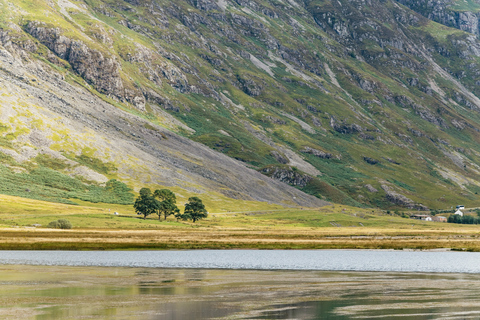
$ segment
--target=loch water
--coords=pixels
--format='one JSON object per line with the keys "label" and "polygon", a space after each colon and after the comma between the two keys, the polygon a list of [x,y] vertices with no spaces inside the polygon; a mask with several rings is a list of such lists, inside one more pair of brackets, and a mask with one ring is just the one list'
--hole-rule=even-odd
{"label": "loch water", "polygon": [[75,266],[105,266],[128,267],[173,268],[239,269],[272,270],[309,270],[340,271],[373,271],[426,272],[463,273],[480,273],[480,252],[434,251],[380,250],[185,250],[173,251],[0,251],[0,264],[54,265]]}
{"label": "loch water", "polygon": [[0,318],[20,320],[86,319],[159,320],[197,320],[266,319],[296,320],[393,319],[412,320],[435,319],[480,319],[480,257],[477,253],[459,252],[446,252],[350,250],[273,250],[202,250],[198,251],[92,251],[73,252],[57,251],[0,251]]}

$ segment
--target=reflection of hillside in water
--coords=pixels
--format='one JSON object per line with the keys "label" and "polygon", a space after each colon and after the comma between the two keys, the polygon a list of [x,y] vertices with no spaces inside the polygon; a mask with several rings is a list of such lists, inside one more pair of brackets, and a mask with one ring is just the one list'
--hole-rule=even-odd
{"label": "reflection of hillside in water", "polygon": [[480,315],[480,274],[447,274],[368,272],[283,271],[185,269],[133,268],[105,267],[0,266],[0,317],[6,319],[126,319],[159,319],[163,320],[212,319],[323,319],[404,319],[408,320],[437,319],[478,319]]}

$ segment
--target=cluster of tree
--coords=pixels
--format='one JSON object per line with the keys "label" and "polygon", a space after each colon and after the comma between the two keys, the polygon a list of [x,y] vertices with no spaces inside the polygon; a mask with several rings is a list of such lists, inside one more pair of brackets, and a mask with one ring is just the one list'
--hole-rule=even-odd
{"label": "cluster of tree", "polygon": [[165,221],[169,215],[174,215],[177,219],[184,220],[191,220],[194,222],[208,216],[208,213],[201,199],[197,197],[190,197],[185,205],[185,209],[182,214],[176,204],[176,197],[174,193],[167,189],[156,190],[153,192],[148,188],[142,188],[139,193],[139,195],[134,204],[134,208],[137,214],[144,216],[144,219],[151,214],[157,214],[160,220],[163,215]]}
{"label": "cluster of tree", "polygon": [[448,217],[448,223],[467,224],[480,224],[480,217],[476,217],[469,215],[459,216],[461,215],[455,214]]}

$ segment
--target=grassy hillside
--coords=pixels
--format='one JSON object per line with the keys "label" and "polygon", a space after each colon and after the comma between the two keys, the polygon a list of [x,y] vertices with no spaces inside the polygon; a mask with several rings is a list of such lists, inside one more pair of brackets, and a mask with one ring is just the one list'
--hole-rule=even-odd
{"label": "grassy hillside", "polygon": [[[12,88],[1,91],[0,180],[4,181],[0,193],[66,203],[73,201],[128,203],[132,197],[109,193],[104,183],[115,178],[134,190],[146,185],[172,187],[183,199],[194,193],[210,199],[218,198],[241,207],[244,200],[295,206],[320,204],[300,192],[281,186],[248,170],[266,171],[273,166],[289,168],[273,178],[324,200],[361,207],[417,210],[442,209],[461,204],[472,207],[479,205],[480,176],[479,117],[480,43],[469,33],[431,21],[395,1],[357,5],[355,1],[302,1],[282,2],[266,0],[245,1],[114,1],[106,0],[64,1],[24,0],[13,3],[1,0],[1,44],[5,52],[0,71],[4,85]],[[308,182],[299,184],[291,177],[300,171]],[[476,10],[470,2],[457,10]],[[200,148],[190,141],[199,142],[211,150]],[[237,161],[232,162],[218,152]]]}

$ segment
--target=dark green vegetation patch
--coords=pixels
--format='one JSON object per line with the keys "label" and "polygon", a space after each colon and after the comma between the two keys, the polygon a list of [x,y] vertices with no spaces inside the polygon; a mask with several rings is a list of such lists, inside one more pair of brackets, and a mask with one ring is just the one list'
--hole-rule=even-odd
{"label": "dark green vegetation patch", "polygon": [[72,204],[76,204],[71,199],[78,199],[95,203],[100,202],[122,204],[132,204],[134,197],[130,189],[123,183],[114,179],[107,182],[105,186],[86,184],[81,181],[51,169],[43,167],[39,167],[34,169],[29,172],[16,173],[4,165],[0,165],[0,193],[10,195],[40,200]]}

